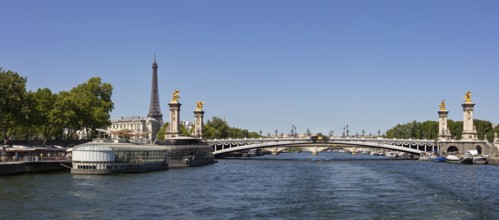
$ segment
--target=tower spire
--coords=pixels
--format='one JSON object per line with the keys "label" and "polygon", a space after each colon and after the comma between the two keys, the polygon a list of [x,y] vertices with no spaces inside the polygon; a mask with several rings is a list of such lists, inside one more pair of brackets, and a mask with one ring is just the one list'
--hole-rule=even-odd
{"label": "tower spire", "polygon": [[161,124],[163,124],[162,114],[160,109],[159,98],[158,86],[157,73],[158,66],[156,62],[156,54],[154,54],[154,60],[152,66],[153,71],[152,74],[152,81],[151,94],[150,107],[148,115],[148,117],[156,119]]}

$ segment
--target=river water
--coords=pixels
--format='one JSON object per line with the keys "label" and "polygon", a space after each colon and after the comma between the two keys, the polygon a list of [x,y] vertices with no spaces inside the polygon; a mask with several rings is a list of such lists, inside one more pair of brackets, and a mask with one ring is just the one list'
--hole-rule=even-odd
{"label": "river water", "polygon": [[322,153],[316,157],[305,153],[292,153],[276,156],[269,155],[247,159],[221,160],[217,164],[199,167],[176,169],[160,172],[101,176],[81,175],[72,175],[68,173],[36,174],[0,177],[0,219],[207,219],[499,219],[499,166],[485,165],[464,165],[421,161],[383,160],[373,156],[355,156],[339,153]]}

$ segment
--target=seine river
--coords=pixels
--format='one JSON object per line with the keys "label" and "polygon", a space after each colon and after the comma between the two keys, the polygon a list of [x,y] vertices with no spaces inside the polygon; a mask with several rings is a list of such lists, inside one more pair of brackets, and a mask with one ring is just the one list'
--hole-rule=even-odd
{"label": "seine river", "polygon": [[216,164],[207,166],[148,173],[104,176],[74,175],[67,173],[37,174],[0,177],[0,219],[211,219],[415,219],[499,219],[499,166],[485,165],[463,165],[420,161],[372,160],[374,156],[353,156],[340,153],[323,153],[317,156],[303,153],[295,153],[236,160],[221,160]]}

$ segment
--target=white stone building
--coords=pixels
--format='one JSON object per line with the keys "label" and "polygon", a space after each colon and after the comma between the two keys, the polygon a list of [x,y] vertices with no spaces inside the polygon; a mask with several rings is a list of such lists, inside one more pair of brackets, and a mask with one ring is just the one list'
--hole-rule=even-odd
{"label": "white stone building", "polygon": [[161,123],[155,119],[148,117],[133,116],[131,117],[123,117],[116,119],[111,120],[111,124],[108,128],[111,138],[124,138],[123,136],[131,140],[147,140],[148,142],[152,142],[155,140],[157,132],[161,129]]}

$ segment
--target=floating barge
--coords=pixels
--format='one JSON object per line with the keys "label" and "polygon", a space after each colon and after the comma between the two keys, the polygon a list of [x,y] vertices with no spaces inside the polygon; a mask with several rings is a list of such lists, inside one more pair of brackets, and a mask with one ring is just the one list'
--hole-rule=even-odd
{"label": "floating barge", "polygon": [[169,168],[167,160],[167,149],[163,147],[155,145],[147,145],[128,143],[120,143],[101,141],[103,142],[92,142],[76,146],[72,150],[72,165],[71,174],[103,174],[126,173],[136,173],[154,171],[168,170]]}
{"label": "floating barge", "polygon": [[155,144],[147,144],[133,143],[115,140],[100,140],[75,146],[72,150],[68,150],[72,153],[72,165],[71,174],[103,174],[126,173],[135,173],[167,170],[172,167],[188,167],[212,164],[216,162],[212,153],[212,148],[208,145],[203,144],[202,140],[189,137],[178,137],[162,141]]}

